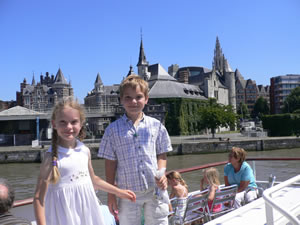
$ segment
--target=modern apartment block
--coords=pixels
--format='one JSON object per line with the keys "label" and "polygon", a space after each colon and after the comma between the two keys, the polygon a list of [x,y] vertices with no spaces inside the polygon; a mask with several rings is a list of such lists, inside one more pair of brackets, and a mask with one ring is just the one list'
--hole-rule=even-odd
{"label": "modern apartment block", "polygon": [[300,74],[289,74],[280,76],[270,78],[270,105],[271,113],[274,114],[281,113],[284,103],[284,101],[289,94],[291,93],[292,89],[296,88],[296,87],[300,86]]}

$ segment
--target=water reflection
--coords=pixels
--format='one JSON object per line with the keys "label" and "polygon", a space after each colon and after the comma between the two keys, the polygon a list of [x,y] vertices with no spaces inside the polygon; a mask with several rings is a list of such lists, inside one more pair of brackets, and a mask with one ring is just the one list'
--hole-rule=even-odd
{"label": "water reflection", "polygon": [[[3,177],[9,180],[16,190],[16,199],[18,200],[33,197],[36,182],[39,171],[40,164],[36,163],[24,163],[20,164],[0,164],[0,177]],[[270,174],[274,174],[280,181],[284,180],[299,174],[300,169],[300,165],[299,161],[289,161],[285,162],[281,161],[256,161],[257,177],[258,180],[266,180]],[[209,163],[227,160],[227,153],[218,153],[216,154],[186,155],[168,157],[168,170],[191,167],[204,164]],[[248,157],[299,157],[299,153],[300,149],[289,149],[285,150],[280,150],[256,152],[248,152]],[[199,188],[200,180],[202,175],[201,170],[189,173],[183,174],[183,177],[186,181],[189,187],[189,190],[195,190]],[[96,174],[104,179],[105,177],[104,164],[104,160],[100,159],[101,160],[93,160],[93,166]],[[106,203],[106,193],[99,191],[97,195],[99,196],[103,203]],[[220,173],[221,178],[221,182],[223,182],[223,166],[217,167]]]}

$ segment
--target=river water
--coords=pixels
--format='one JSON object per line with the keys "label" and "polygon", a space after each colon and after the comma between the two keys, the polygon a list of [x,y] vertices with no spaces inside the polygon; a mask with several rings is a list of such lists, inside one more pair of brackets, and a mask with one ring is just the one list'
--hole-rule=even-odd
{"label": "river water", "polygon": [[[11,164],[0,164],[0,177],[6,178],[14,186],[16,193],[16,200],[24,199],[33,197],[36,182],[39,172],[39,163],[15,163]],[[283,181],[296,175],[300,174],[300,161],[256,161],[257,180],[267,180],[269,175],[272,174],[276,176],[278,181]],[[199,154],[175,156],[168,156],[168,170],[192,167],[209,163],[223,161],[227,160],[227,153],[218,153],[214,154]],[[256,152],[248,152],[247,157],[300,157],[300,149],[287,149],[285,150],[262,151]],[[183,174],[184,179],[188,185],[191,192],[198,189],[202,175],[201,171],[192,172]],[[103,159],[98,160],[93,160],[92,163],[96,174],[105,180],[104,163]],[[97,195],[99,196],[103,203],[106,203],[106,193],[99,191]],[[218,169],[220,173],[221,183],[223,183],[223,166],[219,166]]]}

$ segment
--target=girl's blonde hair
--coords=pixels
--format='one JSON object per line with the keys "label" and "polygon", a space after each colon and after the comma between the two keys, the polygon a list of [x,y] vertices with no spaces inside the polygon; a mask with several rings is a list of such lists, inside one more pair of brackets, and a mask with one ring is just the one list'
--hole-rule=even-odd
{"label": "girl's blonde hair", "polygon": [[188,190],[188,186],[184,180],[179,172],[175,171],[171,171],[166,175],[167,179],[174,179],[176,180]]}
{"label": "girl's blonde hair", "polygon": [[148,92],[149,90],[148,83],[139,76],[134,74],[133,74],[124,79],[120,85],[119,92],[120,90],[120,98],[122,98],[124,94],[125,89],[130,88],[135,89],[138,87],[139,87],[141,91],[142,91],[145,97],[148,97]]}
{"label": "girl's blonde hair", "polygon": [[[65,98],[56,104],[53,110],[51,120],[53,121],[57,119],[57,114],[66,107],[70,107],[78,111],[80,115],[80,120],[81,126],[82,126],[78,136],[79,140],[81,141],[85,138],[86,134],[85,129],[83,125],[85,121],[85,116],[83,108],[80,105],[77,100],[74,100],[73,97],[69,97]],[[54,184],[58,182],[60,175],[57,164],[58,154],[58,137],[57,130],[53,128],[52,133],[52,175],[50,179],[50,182]]]}
{"label": "girl's blonde hair", "polygon": [[204,170],[203,171],[203,175],[206,176],[208,181],[210,185],[215,185],[219,186],[220,185],[219,174],[218,170],[214,167],[209,167],[211,168],[208,168]]}

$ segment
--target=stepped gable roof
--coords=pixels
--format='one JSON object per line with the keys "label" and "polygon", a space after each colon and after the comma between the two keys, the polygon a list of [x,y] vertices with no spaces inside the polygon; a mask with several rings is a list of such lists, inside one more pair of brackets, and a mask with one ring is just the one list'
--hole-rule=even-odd
{"label": "stepped gable roof", "polygon": [[68,85],[68,84],[60,68],[59,69],[56,75],[55,79],[54,84],[63,84]]}

